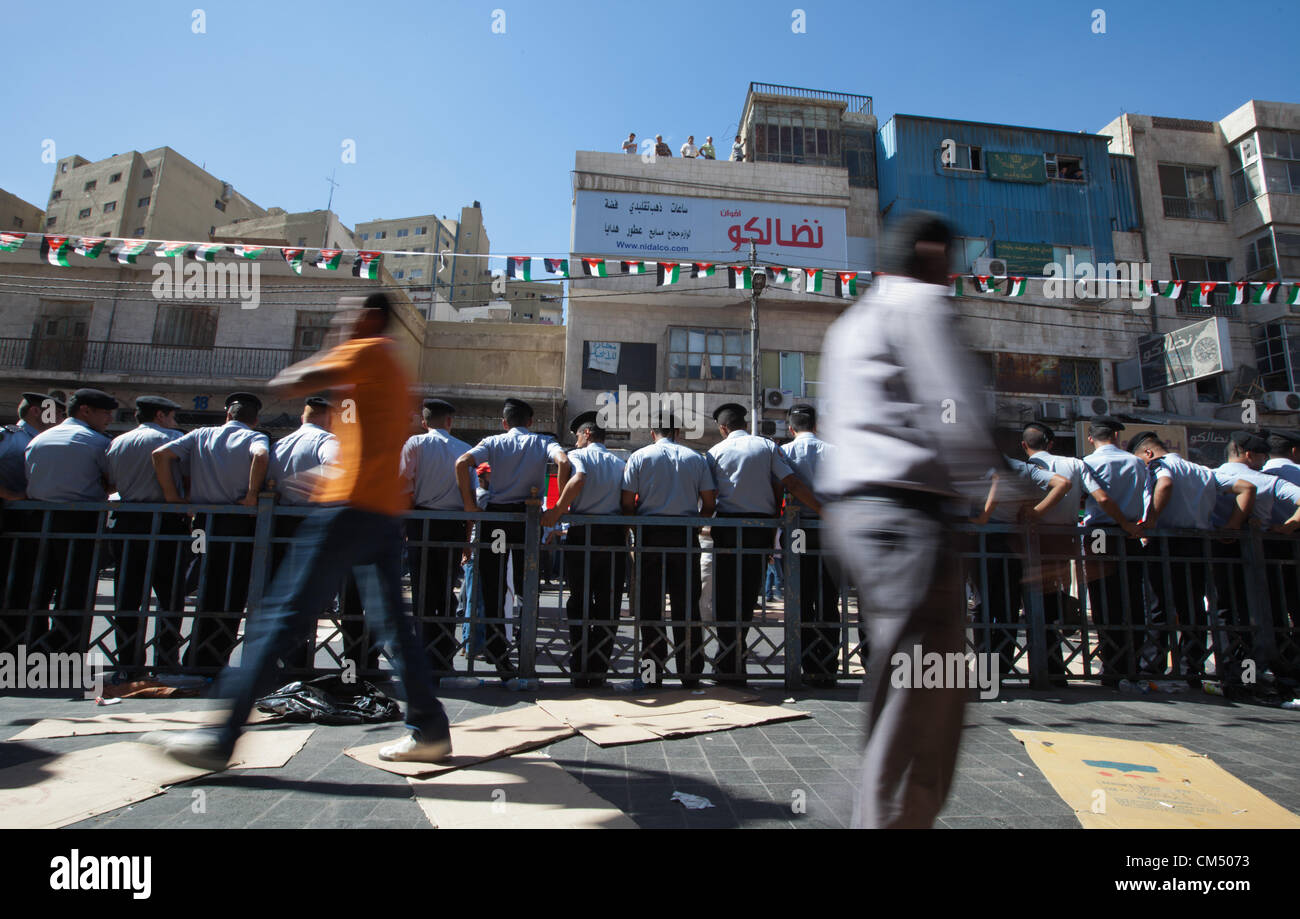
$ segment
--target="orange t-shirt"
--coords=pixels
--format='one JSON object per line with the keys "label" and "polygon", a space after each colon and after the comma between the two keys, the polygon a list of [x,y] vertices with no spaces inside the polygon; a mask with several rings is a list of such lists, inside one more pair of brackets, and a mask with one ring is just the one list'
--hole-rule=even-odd
{"label": "orange t-shirt", "polygon": [[363,510],[395,516],[403,515],[410,505],[400,473],[400,453],[407,438],[411,407],[410,378],[399,362],[394,344],[387,338],[353,339],[330,350],[320,361],[318,367],[342,372],[332,429],[339,441],[338,464],[341,475],[325,481],[313,498],[321,503],[344,503]]}

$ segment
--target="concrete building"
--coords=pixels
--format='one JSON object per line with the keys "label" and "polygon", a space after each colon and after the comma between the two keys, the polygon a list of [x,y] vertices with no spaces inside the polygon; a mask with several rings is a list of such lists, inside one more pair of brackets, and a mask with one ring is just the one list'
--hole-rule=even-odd
{"label": "concrete building", "polygon": [[321,210],[288,214],[283,208],[271,207],[264,216],[247,218],[215,227],[211,237],[213,242],[239,242],[253,244],[295,246],[309,248],[356,249],[365,247],[359,246],[352,233],[332,211]]}
{"label": "concrete building", "polygon": [[44,212],[39,208],[0,188],[0,232],[23,232],[34,233],[43,232]]}
{"label": "concrete building", "polygon": [[[671,158],[645,162],[638,156],[581,151],[576,154],[564,388],[569,417],[596,407],[603,393],[650,392],[689,396],[705,420],[698,447],[718,439],[710,413],[723,402],[753,403],[749,290],[729,288],[726,265],[748,261],[754,241],[759,267],[823,269],[825,281],[820,293],[787,283],[770,284],[759,298],[761,419],[764,431],[783,435],[788,406],[796,400],[819,398],[820,352],[827,326],[853,301],[835,295],[834,272],[853,270],[869,275],[879,220],[874,161],[845,155],[876,130],[869,97],[751,83],[742,114],[742,135],[765,139],[752,162]],[[677,284],[658,286],[655,267],[640,275],[621,273],[621,262],[671,260],[681,275]],[[609,443],[631,448],[649,442],[649,430],[615,427]],[[609,277],[583,277],[582,257],[602,260]],[[713,266],[712,274],[695,270],[696,266]]]}
{"label": "concrete building", "polygon": [[134,150],[93,162],[76,155],[58,160],[44,222],[45,233],[162,240],[206,240],[218,226],[239,219],[266,215],[266,211],[233,189],[230,183],[210,174],[167,146],[141,153]]}
{"label": "concrete building", "polygon": [[562,282],[526,281],[507,280],[504,298],[511,306],[510,322],[533,322],[543,324],[560,325],[563,321],[563,301],[564,293]]}
{"label": "concrete building", "polygon": [[[490,250],[480,202],[476,201],[470,206],[462,208],[458,221],[434,215],[376,220],[358,223],[354,232],[359,247],[384,251],[403,251],[410,254],[394,255],[386,259],[395,282],[410,289],[418,301],[432,303],[434,293],[440,293],[454,308],[482,305],[495,296],[491,289],[491,274],[486,257]],[[423,289],[427,291],[427,297],[416,294]]]}

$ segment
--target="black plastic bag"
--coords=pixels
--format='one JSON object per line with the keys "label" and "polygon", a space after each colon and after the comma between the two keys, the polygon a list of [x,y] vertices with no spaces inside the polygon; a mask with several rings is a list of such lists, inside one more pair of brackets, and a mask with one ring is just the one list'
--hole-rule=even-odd
{"label": "black plastic bag", "polygon": [[306,681],[297,681],[286,685],[257,701],[256,706],[259,711],[280,716],[291,722],[312,722],[325,725],[346,725],[389,722],[402,719],[399,703],[366,681],[346,683],[337,675],[325,675]]}

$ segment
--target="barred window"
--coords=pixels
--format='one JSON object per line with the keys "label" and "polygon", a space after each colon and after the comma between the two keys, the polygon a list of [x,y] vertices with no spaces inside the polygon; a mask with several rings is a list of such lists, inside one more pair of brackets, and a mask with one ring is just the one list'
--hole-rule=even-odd
{"label": "barred window", "polygon": [[742,383],[748,383],[750,376],[750,342],[749,331],[699,328],[670,328],[669,333],[668,388],[696,391],[743,392]]}
{"label": "barred window", "polygon": [[209,305],[174,305],[162,304],[158,308],[153,338],[154,345],[184,347],[200,349],[214,348],[217,324],[217,307]]}
{"label": "barred window", "polygon": [[1103,395],[1102,375],[1100,361],[1061,358],[1059,367],[1062,395],[1091,396]]}

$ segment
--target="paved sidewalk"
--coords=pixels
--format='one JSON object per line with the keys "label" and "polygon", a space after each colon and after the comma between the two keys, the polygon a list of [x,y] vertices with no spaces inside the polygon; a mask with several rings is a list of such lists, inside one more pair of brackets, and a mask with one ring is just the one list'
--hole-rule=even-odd
{"label": "paved sidewalk", "polygon": [[[543,748],[563,768],[644,827],[841,827],[848,821],[858,760],[861,712],[856,687],[815,693],[760,689],[763,700],[775,704],[791,697],[812,719],[602,749],[579,735]],[[1201,753],[1287,809],[1300,812],[1300,712],[1233,704],[1201,694],[1142,696],[1088,685],[1049,692],[1005,690],[1000,698],[969,705],[957,779],[939,824],[944,827],[1073,828],[1079,824],[1009,732],[1012,728],[1069,732],[1179,744]],[[80,827],[181,828],[428,827],[404,778],[363,765],[342,754],[343,748],[400,735],[400,724],[318,728],[309,742],[283,769],[242,771],[212,776],[76,825]],[[53,696],[0,696],[0,740],[47,716],[84,717],[108,712],[189,710],[206,707],[205,700],[130,700],[109,709]],[[446,693],[443,699],[454,722],[530,703],[536,695],[486,688]],[[42,752],[63,752],[136,738],[141,735],[103,735],[0,745],[0,769]],[[689,812],[670,798],[678,790],[708,797],[717,807]],[[207,813],[192,813],[192,788],[207,789]],[[542,687],[545,696],[568,696],[568,686]],[[804,814],[793,811],[799,796],[807,803]]]}

